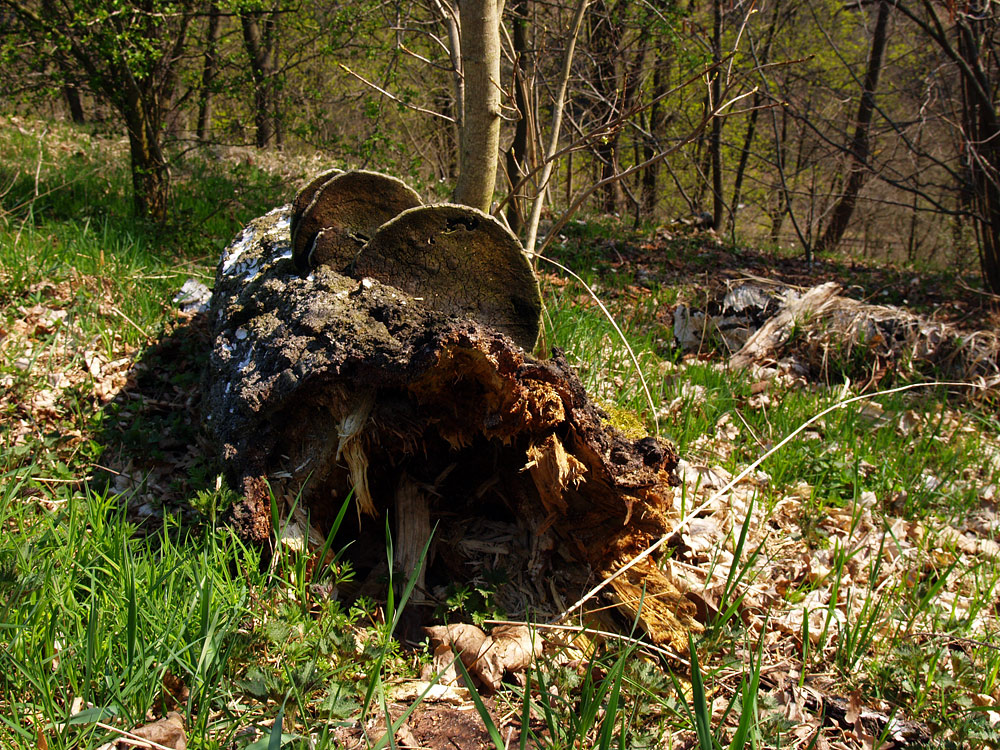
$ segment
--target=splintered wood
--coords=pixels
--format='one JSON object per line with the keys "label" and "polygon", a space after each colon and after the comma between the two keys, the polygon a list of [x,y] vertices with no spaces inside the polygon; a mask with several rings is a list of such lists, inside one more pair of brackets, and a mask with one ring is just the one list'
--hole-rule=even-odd
{"label": "splintered wood", "polygon": [[[610,574],[668,531],[677,456],[671,446],[658,439],[629,440],[610,425],[559,352],[543,362],[532,359],[516,341],[534,341],[531,317],[538,311],[525,301],[510,309],[498,304],[483,308],[482,317],[467,313],[468,298],[438,308],[384,280],[346,275],[342,269],[320,264],[303,276],[295,267],[289,238],[290,206],[251,222],[224,255],[218,271],[212,309],[215,337],[208,378],[207,419],[220,445],[228,480],[246,495],[231,516],[242,536],[262,543],[270,536],[270,497],[299,493],[315,524],[331,520],[352,488],[359,509],[360,535],[369,534],[361,552],[375,553],[384,533],[384,515],[394,518],[395,544],[408,574],[417,566],[430,530],[437,525],[414,597],[433,600],[446,586],[503,570],[512,592],[504,604],[511,616],[530,608],[537,616],[558,612],[560,598],[573,599],[596,579]],[[652,559],[613,582],[607,596],[622,613],[624,627],[638,618],[653,639],[686,649],[688,632],[699,629],[694,606]],[[519,276],[519,295],[530,297],[529,281]],[[506,264],[520,276],[523,258]],[[486,280],[484,287],[496,291],[502,284]],[[458,222],[456,232],[469,233],[468,225]]]}

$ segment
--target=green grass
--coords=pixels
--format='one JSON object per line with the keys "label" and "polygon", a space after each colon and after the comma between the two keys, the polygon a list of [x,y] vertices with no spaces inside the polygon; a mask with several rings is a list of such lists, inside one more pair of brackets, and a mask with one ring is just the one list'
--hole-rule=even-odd
{"label": "green grass", "polygon": [[[197,408],[183,397],[196,388],[205,342],[175,319],[171,297],[189,275],[211,282],[216,255],[246,220],[287,199],[291,191],[263,171],[189,156],[176,164],[174,219],[164,228],[131,219],[128,172],[115,145],[60,125],[40,138],[41,127],[0,133],[0,476],[0,747],[95,748],[115,736],[101,724],[129,730],[176,707],[186,720],[191,748],[334,746],[334,733],[385,712],[385,685],[416,676],[430,654],[393,636],[402,603],[333,597],[352,576],[349,553],[312,570],[327,550],[298,552],[284,546],[269,565],[213,519],[234,496],[215,481],[219,470],[201,436]],[[1000,568],[989,554],[964,550],[942,531],[987,508],[980,491],[998,478],[1000,426],[995,411],[938,387],[874,397],[880,412],[859,403],[833,411],[764,462],[753,480],[712,503],[701,519],[719,522],[719,535],[702,551],[684,529],[666,555],[718,581],[705,633],[686,654],[665,655],[636,640],[590,638],[555,645],[529,671],[526,686],[509,685],[492,697],[494,745],[519,725],[511,746],[542,747],[798,746],[773,688],[774,668],[788,684],[811,685],[831,695],[859,694],[864,705],[921,723],[936,734],[927,747],[999,746],[989,720],[1000,693],[995,592]],[[692,466],[712,466],[736,474],[810,418],[856,392],[838,384],[773,382],[762,406],[747,375],[722,368],[719,356],[685,357],[671,347],[671,306],[699,295],[697,286],[637,282],[626,244],[639,238],[612,224],[570,224],[556,258],[582,276],[609,307],[643,369],[653,403],[651,410],[629,354],[615,329],[581,285],[556,270],[544,269],[544,346],[559,346],[616,422],[659,430]],[[109,361],[142,362],[130,375],[147,400],[104,400],[89,367],[95,351]],[[450,612],[472,619],[490,615],[490,590],[455,588]],[[688,485],[677,492],[686,512],[714,493]],[[691,265],[705,260],[693,238],[677,251]],[[366,736],[370,746],[395,742],[374,730]],[[815,615],[792,619],[806,605]]]}

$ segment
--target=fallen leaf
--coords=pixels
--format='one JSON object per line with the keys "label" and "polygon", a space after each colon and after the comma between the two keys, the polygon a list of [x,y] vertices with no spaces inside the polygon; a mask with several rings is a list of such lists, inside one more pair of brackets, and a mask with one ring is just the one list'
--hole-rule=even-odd
{"label": "fallen leaf", "polygon": [[505,625],[494,628],[489,636],[476,626],[468,624],[427,627],[423,630],[430,636],[434,649],[434,670],[440,675],[439,682],[445,686],[458,681],[454,669],[454,653],[458,653],[471,676],[478,679],[490,691],[496,691],[505,672],[518,673],[527,668],[534,657],[540,655],[542,646],[540,640],[526,625]]}
{"label": "fallen leaf", "polygon": [[427,627],[423,629],[431,639],[431,644],[435,649],[435,655],[440,647],[444,647],[460,655],[465,666],[470,669],[474,664],[487,637],[484,631],[474,625],[460,623],[451,625]]}
{"label": "fallen leaf", "polygon": [[168,748],[172,750],[187,750],[186,735],[181,715],[175,711],[170,711],[167,716],[156,721],[137,728],[128,734],[131,735],[118,740],[118,745],[121,750],[131,747],[144,747],[149,745],[133,739],[145,740],[149,743],[154,743],[161,748]]}
{"label": "fallen leaf", "polygon": [[494,628],[490,636],[481,646],[478,659],[472,669],[473,673],[480,677],[487,688],[492,691],[498,689],[505,672],[518,673],[529,667],[533,658],[541,654],[541,641],[529,627],[522,625],[507,625]]}
{"label": "fallen leaf", "polygon": [[162,697],[167,707],[172,708],[184,704],[188,701],[190,694],[189,688],[185,685],[184,681],[168,670],[163,674],[162,685]]}
{"label": "fallen leaf", "polygon": [[396,732],[396,739],[399,747],[406,748],[419,748],[420,744],[406,723],[403,723]]}

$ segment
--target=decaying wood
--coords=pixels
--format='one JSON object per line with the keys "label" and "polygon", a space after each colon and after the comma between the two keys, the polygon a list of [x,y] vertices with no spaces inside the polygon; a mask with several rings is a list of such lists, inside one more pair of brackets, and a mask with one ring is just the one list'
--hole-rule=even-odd
{"label": "decaying wood", "polygon": [[494,218],[476,209],[452,204],[439,204],[406,210],[380,227],[358,255],[351,275],[370,277],[399,288],[436,310],[474,319],[510,336],[519,345],[530,352],[537,337],[541,303],[537,284],[530,265],[516,237]]}
{"label": "decaying wood", "polygon": [[431,538],[430,503],[427,495],[413,478],[403,471],[399,478],[394,500],[396,540],[397,547],[396,556],[402,571],[413,571],[416,578],[414,590],[417,598],[421,600],[426,598],[425,576],[427,561],[423,556],[424,549]]}
{"label": "decaying wood", "polygon": [[[302,216],[316,197],[318,192],[328,181],[337,176],[343,174],[343,170],[333,168],[319,174],[310,181],[296,196],[292,205],[292,217]],[[294,236],[297,222],[293,221],[292,230]]]}
{"label": "decaying wood", "polygon": [[[427,505],[428,523],[439,521],[439,540],[459,540],[487,522],[509,530],[504,542],[485,543],[510,567],[517,538],[526,540],[519,566],[545,592],[557,572],[582,587],[631,559],[668,530],[677,456],[667,443],[651,437],[632,442],[612,427],[558,351],[546,361],[535,360],[509,336],[460,309],[436,309],[403,289],[367,276],[352,278],[329,266],[319,266],[304,277],[295,268],[289,234],[291,208],[286,205],[250,223],[227,250],[218,268],[212,308],[215,338],[208,376],[207,420],[220,446],[228,481],[245,494],[231,521],[245,538],[262,543],[270,537],[270,494],[299,493],[315,522],[332,517],[351,488],[363,517],[399,514],[399,497],[418,495]],[[652,639],[686,649],[688,632],[699,629],[694,607],[653,559],[616,581],[612,600],[628,614],[641,605],[643,622]],[[426,577],[468,575],[470,545],[442,541],[433,550]],[[401,525],[425,527],[425,521],[407,517]]]}
{"label": "decaying wood", "polygon": [[305,210],[292,212],[291,240],[294,260],[299,270],[304,272],[317,265],[326,265],[343,272],[354,260],[359,251],[379,226],[403,211],[421,205],[420,197],[403,182],[393,177],[366,171],[353,171],[333,175],[329,179],[317,178],[297,196],[296,207],[309,200]]}
{"label": "decaying wood", "polygon": [[800,368],[817,377],[848,376],[855,380],[874,378],[891,369],[901,374],[975,382],[990,388],[1000,386],[1000,336],[991,331],[962,331],[951,325],[920,316],[895,306],[867,304],[841,295],[841,287],[832,281],[808,290],[800,296],[791,294],[783,307],[760,327],[730,359],[730,367],[744,368],[754,364],[771,364],[784,359],[793,359]]}

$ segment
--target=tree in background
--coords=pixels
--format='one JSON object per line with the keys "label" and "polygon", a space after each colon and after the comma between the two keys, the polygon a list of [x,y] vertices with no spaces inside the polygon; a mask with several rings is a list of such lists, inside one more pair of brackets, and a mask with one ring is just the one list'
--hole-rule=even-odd
{"label": "tree in background", "polygon": [[961,160],[959,192],[963,209],[972,215],[976,230],[982,276],[991,292],[1000,294],[1000,115],[997,108],[998,90],[1000,86],[1000,64],[997,34],[1000,23],[1000,9],[990,0],[969,0],[943,3],[926,0],[919,4],[899,3],[897,7],[940,51],[951,65],[958,80],[959,152]]}
{"label": "tree in background", "polygon": [[266,7],[260,2],[249,2],[240,4],[238,11],[245,51],[248,59],[253,88],[255,135],[255,143],[258,148],[266,148],[280,144],[280,137],[277,96],[277,86],[278,6]]}
{"label": "tree in background", "polygon": [[185,52],[188,30],[194,16],[194,6],[191,0],[168,2],[164,0],[125,0],[115,3],[93,0],[36,3],[31,0],[0,0],[0,6],[13,11],[19,23],[18,30],[28,44],[73,62],[82,73],[91,91],[112,106],[124,124],[129,141],[135,212],[160,222],[167,217],[170,184],[168,164],[162,146],[162,125],[174,94],[177,68]]}
{"label": "tree in background", "polygon": [[887,0],[880,0],[858,107],[854,133],[848,148],[849,159],[844,189],[833,208],[826,228],[814,249],[819,252],[835,249],[839,244],[852,218],[860,190],[869,175],[870,134],[873,114],[875,110],[875,96],[882,67],[882,62],[887,40],[888,19],[891,6]]}

